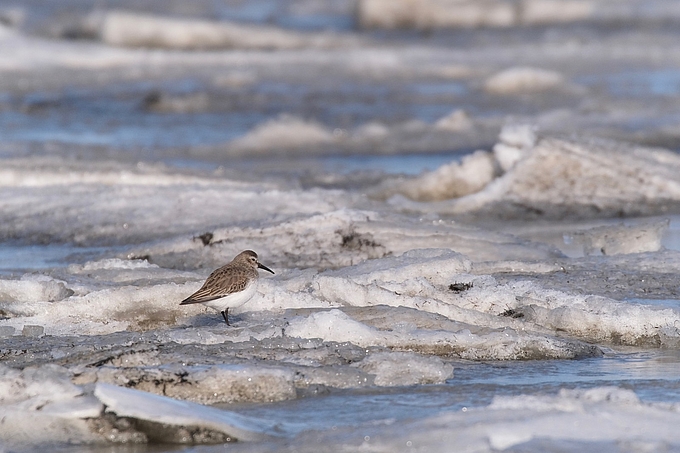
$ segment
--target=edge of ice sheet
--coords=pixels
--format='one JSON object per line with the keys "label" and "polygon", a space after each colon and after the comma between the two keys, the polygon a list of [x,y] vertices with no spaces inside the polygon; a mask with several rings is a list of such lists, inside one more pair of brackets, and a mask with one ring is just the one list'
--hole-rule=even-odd
{"label": "edge of ice sheet", "polygon": [[[286,435],[286,423],[276,423],[210,407],[104,383],[82,387],[71,383],[71,372],[65,368],[51,364],[39,366],[32,366],[19,370],[0,365],[0,416],[4,419],[0,426],[0,446],[12,449],[40,445],[72,444],[138,443],[153,439],[159,429],[180,437],[179,442],[210,442],[210,431],[224,433],[226,440],[258,441]],[[207,430],[209,435],[195,437],[190,433],[192,429]],[[184,432],[189,432],[189,438],[182,438]],[[132,423],[125,418],[135,419]]]}
{"label": "edge of ice sheet", "polygon": [[107,411],[113,412],[120,417],[128,417],[173,426],[190,426],[203,427],[234,436],[238,440],[250,441],[263,440],[283,434],[279,424],[269,422],[214,408],[140,391],[103,383],[98,383],[95,388],[94,394],[106,407]]}

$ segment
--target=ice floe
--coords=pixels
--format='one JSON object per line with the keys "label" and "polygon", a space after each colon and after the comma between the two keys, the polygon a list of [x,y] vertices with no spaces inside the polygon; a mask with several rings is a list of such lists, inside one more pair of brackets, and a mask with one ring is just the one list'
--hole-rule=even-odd
{"label": "ice floe", "polygon": [[676,154],[668,150],[647,148],[607,140],[564,137],[545,137],[539,139],[533,147],[510,153],[506,144],[502,151],[502,165],[507,171],[478,192],[450,201],[423,203],[412,202],[396,197],[391,201],[394,206],[408,210],[454,214],[474,213],[479,216],[563,218],[567,216],[587,218],[592,217],[651,215],[677,210],[680,197],[680,182],[677,177],[680,160]]}
{"label": "ice floe", "polygon": [[[254,419],[237,414],[192,403],[180,401],[169,398],[107,384],[98,383],[93,394],[106,406],[106,410],[114,413],[120,417],[126,417],[171,427],[181,436],[180,428],[189,427],[196,427],[218,432],[224,434],[224,438],[218,438],[211,443],[220,443],[236,440],[252,441],[265,439],[272,435],[281,435],[281,431],[276,424]],[[191,438],[179,443],[206,443],[205,439],[197,441]],[[157,440],[175,440],[163,436],[161,430],[161,434]]]}
{"label": "ice floe", "polygon": [[150,441],[161,441],[175,443],[219,443],[233,441],[253,441],[286,434],[279,425],[265,420],[252,418],[202,405],[99,382],[94,387],[73,385],[70,372],[65,368],[54,365],[44,365],[37,367],[27,367],[21,371],[3,366],[0,370],[0,413],[6,420],[0,428],[0,436],[3,448],[17,449],[40,445],[74,444],[137,443]]}

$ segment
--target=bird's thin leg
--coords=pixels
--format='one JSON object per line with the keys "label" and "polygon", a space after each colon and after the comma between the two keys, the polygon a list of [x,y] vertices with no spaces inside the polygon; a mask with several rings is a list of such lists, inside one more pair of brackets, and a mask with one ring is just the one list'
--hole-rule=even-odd
{"label": "bird's thin leg", "polygon": [[230,326],[230,324],[228,318],[228,308],[225,309],[225,310],[221,312],[222,315],[227,325]]}

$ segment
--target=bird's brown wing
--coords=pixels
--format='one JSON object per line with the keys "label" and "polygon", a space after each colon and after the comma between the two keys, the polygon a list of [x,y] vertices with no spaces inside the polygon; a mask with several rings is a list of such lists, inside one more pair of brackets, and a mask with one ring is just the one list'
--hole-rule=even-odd
{"label": "bird's brown wing", "polygon": [[206,302],[224,297],[230,294],[244,290],[251,277],[247,272],[233,268],[227,265],[214,271],[207,279],[201,288],[180,303],[182,305],[201,303]]}

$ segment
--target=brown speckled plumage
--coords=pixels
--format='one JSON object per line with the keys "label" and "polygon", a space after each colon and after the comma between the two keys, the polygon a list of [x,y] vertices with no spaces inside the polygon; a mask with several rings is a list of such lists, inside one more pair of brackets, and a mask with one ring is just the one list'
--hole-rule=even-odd
{"label": "brown speckled plumage", "polygon": [[[219,268],[211,273],[200,289],[182,301],[179,305],[185,305],[199,303],[204,303],[234,296],[245,291],[251,285],[255,284],[259,276],[257,269],[260,268],[275,273],[259,262],[257,254],[249,249],[238,254],[231,262]],[[229,325],[228,316],[228,304],[227,307],[221,312],[227,324]]]}

